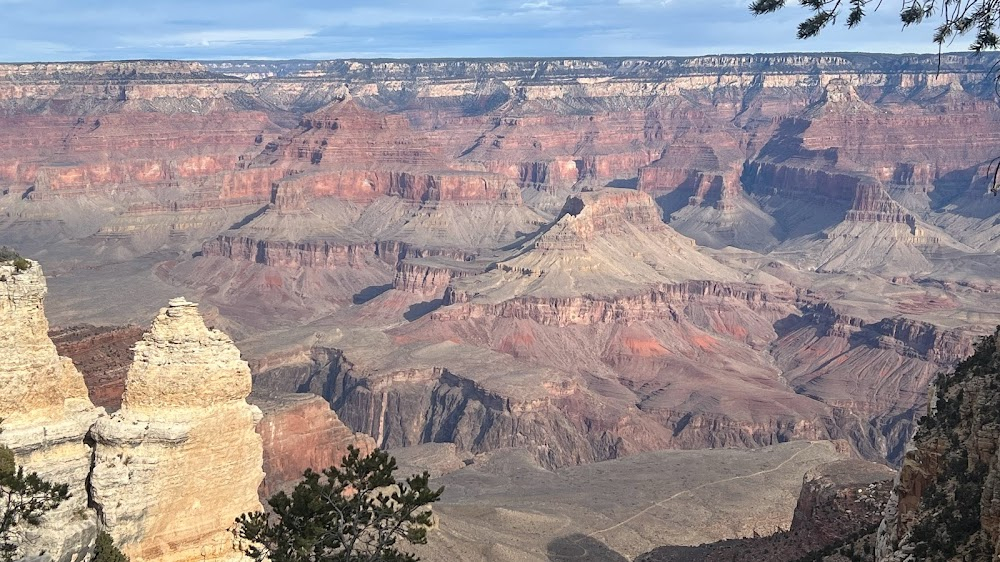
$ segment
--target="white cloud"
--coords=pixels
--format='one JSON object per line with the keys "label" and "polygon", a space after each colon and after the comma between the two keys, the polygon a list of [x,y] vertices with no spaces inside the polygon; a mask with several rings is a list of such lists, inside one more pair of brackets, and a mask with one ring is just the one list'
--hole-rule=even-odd
{"label": "white cloud", "polygon": [[671,4],[672,0],[618,0],[618,4],[624,6],[666,6]]}
{"label": "white cloud", "polygon": [[195,31],[191,31],[165,35],[157,37],[132,37],[126,38],[126,42],[133,44],[154,45],[166,47],[205,47],[226,46],[242,43],[277,43],[293,41],[310,37],[316,33],[317,29],[295,28],[276,28],[274,29],[226,29]]}

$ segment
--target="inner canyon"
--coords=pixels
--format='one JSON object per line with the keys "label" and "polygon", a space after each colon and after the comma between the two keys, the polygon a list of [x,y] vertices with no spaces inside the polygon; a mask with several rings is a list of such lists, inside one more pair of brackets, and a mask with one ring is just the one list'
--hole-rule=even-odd
{"label": "inner canyon", "polygon": [[[1000,147],[1000,112],[995,89],[997,55],[773,54],[654,58],[33,63],[0,65],[0,242],[33,261],[25,272],[0,264],[0,343],[19,352],[0,354],[0,438],[26,467],[70,484],[74,497],[37,530],[39,549],[67,553],[92,543],[100,521],[134,561],[240,560],[228,526],[278,490],[289,490],[305,469],[334,465],[350,446],[396,453],[402,466],[429,470],[451,489],[439,511],[443,539],[417,550],[430,560],[552,560],[594,539],[631,558],[666,543],[690,545],[789,530],[804,473],[830,462],[902,464],[935,375],[949,370],[1000,324],[1000,199],[990,193]],[[573,478],[595,483],[624,466],[652,499],[698,490],[706,497],[740,497],[741,508],[698,516],[711,523],[701,533],[665,535],[689,504],[550,506]],[[762,514],[741,484],[757,480],[787,515]],[[697,475],[686,487],[656,470],[662,466]],[[462,534],[489,538],[490,548],[470,549]],[[212,495],[195,498],[189,482],[211,483]],[[516,484],[521,503],[497,491]],[[531,527],[532,533],[513,533],[509,521]],[[719,465],[743,467],[732,480]],[[625,483],[603,494],[628,494]]]}

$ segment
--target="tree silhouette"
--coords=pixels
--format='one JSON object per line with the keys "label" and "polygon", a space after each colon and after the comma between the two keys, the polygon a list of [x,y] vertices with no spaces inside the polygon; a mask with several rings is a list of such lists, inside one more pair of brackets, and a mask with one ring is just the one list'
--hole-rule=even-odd
{"label": "tree silhouette", "polygon": [[[939,21],[931,40],[942,48],[959,36],[975,34],[969,48],[975,51],[997,48],[1000,38],[996,33],[1000,20],[1000,2],[993,0],[902,0],[899,14],[903,28],[933,20]],[[811,16],[799,24],[797,34],[800,40],[816,36],[827,26],[834,23],[846,13],[846,25],[850,28],[857,26],[868,14],[881,8],[882,0],[798,0],[799,4],[813,12]],[[755,15],[771,13],[785,7],[787,0],[754,0],[750,5],[750,11]]]}

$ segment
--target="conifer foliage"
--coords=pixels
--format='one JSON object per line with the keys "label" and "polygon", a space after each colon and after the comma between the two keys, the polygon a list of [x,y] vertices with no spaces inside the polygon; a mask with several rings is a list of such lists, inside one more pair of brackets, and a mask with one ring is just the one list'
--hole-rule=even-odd
{"label": "conifer foliage", "polygon": [[113,543],[113,539],[107,532],[101,531],[96,540],[92,562],[129,562],[129,558],[119,549]]}
{"label": "conifer foliage", "polygon": [[23,468],[16,465],[14,454],[9,448],[0,445],[0,562],[9,562],[20,557],[20,544],[24,525],[35,526],[40,525],[44,513],[53,509],[70,497],[67,486],[53,484],[42,479],[34,472],[26,473]]}
{"label": "conifer foliage", "polygon": [[433,490],[429,487],[429,473],[414,475],[401,482],[395,480],[396,460],[387,453],[378,449],[363,458],[358,449],[351,447],[340,468],[330,467],[319,473],[307,469],[302,480],[290,494],[279,492],[267,501],[273,513],[260,512],[242,515],[237,519],[236,534],[246,542],[245,552],[256,561],[290,562],[414,562],[419,559],[396,548],[401,539],[414,544],[426,544],[428,527],[433,523],[429,506],[440,498],[444,488]]}
{"label": "conifer foliage", "polygon": [[[1000,4],[994,0],[903,0],[900,9],[900,20],[903,27],[923,23],[930,20],[937,20],[938,24],[931,39],[941,47],[949,45],[956,37],[970,35],[974,37],[969,48],[975,51],[997,48],[1000,38],[997,34],[997,29],[1000,24]],[[797,36],[801,39],[814,37],[828,25],[834,23],[846,13],[846,26],[855,27],[867,16],[881,6],[881,0],[798,0],[799,4],[811,11],[812,15],[799,24]],[[750,11],[755,15],[771,13],[785,7],[787,0],[754,0],[750,5]]]}

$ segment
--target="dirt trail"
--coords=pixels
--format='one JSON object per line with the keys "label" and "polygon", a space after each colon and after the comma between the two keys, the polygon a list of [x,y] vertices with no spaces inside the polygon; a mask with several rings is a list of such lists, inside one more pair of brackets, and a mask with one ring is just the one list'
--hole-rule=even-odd
{"label": "dirt trail", "polygon": [[[599,540],[598,535],[614,530],[635,520],[652,510],[665,504],[685,494],[690,494],[698,490],[711,486],[744,479],[751,478],[778,471],[804,453],[814,447],[816,443],[810,443],[808,446],[796,452],[774,467],[748,474],[730,477],[701,484],[692,488],[680,491],[666,498],[656,502],[627,518],[609,527],[587,533],[583,538],[593,538]],[[571,555],[548,553],[550,559],[571,560],[579,560],[585,558],[588,554],[587,549],[580,545],[581,550],[579,554]]]}

